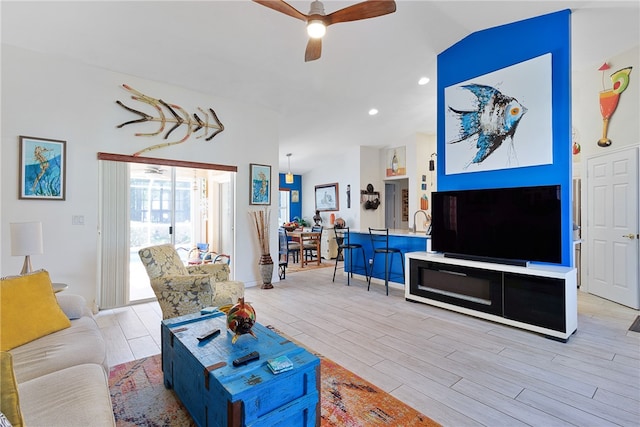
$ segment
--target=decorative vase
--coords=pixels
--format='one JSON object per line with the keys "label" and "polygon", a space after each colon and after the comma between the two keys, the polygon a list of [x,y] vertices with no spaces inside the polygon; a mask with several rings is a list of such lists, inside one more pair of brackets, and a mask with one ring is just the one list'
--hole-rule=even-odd
{"label": "decorative vase", "polygon": [[234,345],[240,335],[249,334],[256,338],[257,338],[252,329],[256,319],[256,314],[254,308],[249,303],[244,301],[244,298],[239,298],[238,303],[231,308],[227,314],[227,327],[234,335],[232,339],[232,343]]}
{"label": "decorative vase", "polygon": [[272,289],[273,287],[272,283],[272,279],[274,264],[270,254],[263,254],[259,261],[259,268],[263,283],[261,287],[263,289]]}

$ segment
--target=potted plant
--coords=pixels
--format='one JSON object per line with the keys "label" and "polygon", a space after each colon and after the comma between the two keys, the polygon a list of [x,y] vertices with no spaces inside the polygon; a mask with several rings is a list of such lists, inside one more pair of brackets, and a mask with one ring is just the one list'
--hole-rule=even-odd
{"label": "potted plant", "polygon": [[310,224],[307,221],[300,217],[296,216],[295,218],[294,216],[294,221],[302,227],[309,227]]}

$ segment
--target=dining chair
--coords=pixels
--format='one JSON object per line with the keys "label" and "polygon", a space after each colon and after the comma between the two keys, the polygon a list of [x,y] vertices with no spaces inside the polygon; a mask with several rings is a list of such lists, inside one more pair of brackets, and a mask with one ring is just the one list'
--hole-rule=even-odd
{"label": "dining chair", "polygon": [[298,258],[300,255],[301,246],[300,242],[290,240],[287,230],[281,226],[281,229],[287,242],[287,262],[288,264],[290,254],[293,258],[294,263],[298,262]]}
{"label": "dining chair", "polygon": [[321,235],[323,230],[323,226],[319,226],[313,225],[310,232],[320,233],[320,235],[312,236],[311,235],[305,236],[305,239],[303,243],[303,247],[305,258],[308,261],[320,256],[320,252],[319,247],[321,243]]}
{"label": "dining chair", "polygon": [[279,274],[279,279],[283,281],[286,277],[286,269],[288,266],[289,255],[288,242],[286,231],[284,228],[280,227],[278,231],[279,239]]}

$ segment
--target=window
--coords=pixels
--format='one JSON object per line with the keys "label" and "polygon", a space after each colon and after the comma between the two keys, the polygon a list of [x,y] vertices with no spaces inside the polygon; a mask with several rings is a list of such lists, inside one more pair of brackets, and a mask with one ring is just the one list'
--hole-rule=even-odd
{"label": "window", "polygon": [[282,225],[282,224],[291,220],[290,215],[290,190],[286,189],[280,189],[279,194],[279,205],[278,224]]}

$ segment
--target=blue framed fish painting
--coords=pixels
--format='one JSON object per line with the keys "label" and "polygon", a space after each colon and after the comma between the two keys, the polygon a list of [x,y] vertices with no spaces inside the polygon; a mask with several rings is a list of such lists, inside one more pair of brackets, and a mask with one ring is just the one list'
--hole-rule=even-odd
{"label": "blue framed fish painting", "polygon": [[66,141],[20,136],[19,141],[19,199],[65,200],[66,176]]}
{"label": "blue framed fish painting", "polygon": [[445,175],[552,164],[553,160],[552,115],[552,59],[550,53],[444,88],[445,118]]}
{"label": "blue framed fish painting", "polygon": [[271,166],[267,165],[254,164],[250,164],[250,205],[271,205]]}

